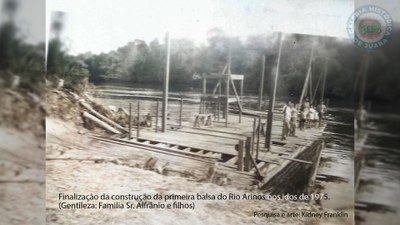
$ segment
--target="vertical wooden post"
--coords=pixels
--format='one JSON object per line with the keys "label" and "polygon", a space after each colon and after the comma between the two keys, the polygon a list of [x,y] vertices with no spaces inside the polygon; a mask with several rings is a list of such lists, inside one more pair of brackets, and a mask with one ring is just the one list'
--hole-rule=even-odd
{"label": "vertical wooden post", "polygon": [[214,116],[213,120],[216,120],[214,119],[218,117],[218,100],[214,102],[214,108],[215,106],[214,111]]}
{"label": "vertical wooden post", "polygon": [[244,83],[243,79],[241,80],[240,81],[240,102],[243,107],[243,95]]}
{"label": "vertical wooden post", "polygon": [[262,118],[263,117],[259,116],[258,121],[257,139],[256,155],[255,158],[256,162],[258,159],[259,150],[260,140],[261,126],[261,122]]}
{"label": "vertical wooden post", "polygon": [[237,168],[239,171],[243,171],[243,159],[244,153],[243,155],[244,151],[244,142],[243,140],[239,140],[238,149],[238,155]]}
{"label": "vertical wooden post", "polygon": [[242,110],[239,109],[239,123],[241,123],[242,119]]}
{"label": "vertical wooden post", "polygon": [[274,108],[276,91],[278,78],[279,74],[279,70],[281,54],[283,42],[283,35],[279,32],[280,40],[279,51],[278,56],[276,70],[275,76],[273,78],[273,82],[271,82],[271,89],[269,100],[269,107],[267,124],[265,142],[265,148],[268,148],[268,152],[270,150],[271,140],[272,129],[273,117],[273,112]]}
{"label": "vertical wooden post", "polygon": [[157,98],[156,107],[156,113],[155,128],[155,132],[158,132],[158,124],[159,110],[159,101]]}
{"label": "vertical wooden post", "polygon": [[217,120],[220,121],[220,99],[218,96],[217,105]]}
{"label": "vertical wooden post", "polygon": [[323,78],[321,91],[320,96],[320,102],[321,104],[324,98],[325,88],[326,81],[327,71],[328,59],[326,59],[325,64]]}
{"label": "vertical wooden post", "polygon": [[[314,48],[312,48],[307,72],[303,87],[299,102],[300,107],[301,106],[303,102],[303,98],[304,98],[306,94],[305,94],[307,91],[307,87],[309,82],[309,78],[311,73],[311,66],[313,58],[314,50]],[[312,94],[311,92],[310,94]]]}
{"label": "vertical wooden post", "polygon": [[310,105],[314,104],[313,103],[312,94],[313,94],[312,87],[312,78],[313,80],[312,75],[312,63],[311,65],[310,71],[309,84],[309,97]]}
{"label": "vertical wooden post", "polygon": [[[240,104],[242,107],[243,109],[243,83],[244,85],[243,80],[244,79],[240,80]],[[243,110],[239,109],[240,110],[239,119],[239,123],[241,123],[242,119],[242,111]]]}
{"label": "vertical wooden post", "polygon": [[170,60],[170,40],[168,32],[166,35],[166,47],[167,45],[166,52],[166,60],[165,75],[163,85],[163,92],[162,119],[162,132],[166,132],[167,113],[168,109],[168,100],[169,84],[169,80]]}
{"label": "vertical wooden post", "polygon": [[137,141],[139,140],[140,132],[140,102],[138,99],[137,108],[138,117],[137,124],[137,133],[136,137]]}
{"label": "vertical wooden post", "polygon": [[264,86],[265,66],[265,57],[263,54],[262,59],[262,63],[261,74],[261,78],[259,90],[258,108],[260,111],[262,108],[262,104],[263,92]]}
{"label": "vertical wooden post", "polygon": [[201,96],[199,107],[199,114],[203,113],[202,112],[202,98]]}
{"label": "vertical wooden post", "polygon": [[229,108],[229,91],[230,79],[230,75],[226,80],[226,94],[225,111],[225,125],[227,128],[228,124],[228,120]]}
{"label": "vertical wooden post", "polygon": [[179,126],[182,127],[182,119],[183,105],[183,99],[181,96],[180,101],[180,106],[179,121]]}
{"label": "vertical wooden post", "polygon": [[228,122],[229,106],[229,91],[231,75],[231,42],[229,47],[228,62],[228,68],[227,66],[228,74],[228,78],[226,80],[226,96],[225,113],[225,124],[226,128],[228,126]]}
{"label": "vertical wooden post", "polygon": [[369,53],[367,52],[365,57],[366,57],[364,65],[364,68],[363,73],[361,79],[361,86],[359,99],[359,103],[360,107],[364,105],[364,100],[366,85],[367,78],[368,74],[369,62]]}
{"label": "vertical wooden post", "polygon": [[202,98],[203,96],[202,104],[203,102],[202,107],[201,113],[206,113],[206,93],[207,79],[203,77],[203,95]]}
{"label": "vertical wooden post", "polygon": [[255,142],[256,138],[255,140],[256,130],[256,126],[257,120],[255,117],[253,120],[253,128],[252,137],[251,152],[253,156],[254,154],[254,148]]}
{"label": "vertical wooden post", "polygon": [[129,103],[129,127],[128,140],[130,140],[132,136],[131,133],[132,135],[132,103]]}
{"label": "vertical wooden post", "polygon": [[247,137],[246,140],[245,149],[244,166],[244,171],[248,172],[249,170],[250,172],[251,166],[251,147],[252,139],[251,137]]}
{"label": "vertical wooden post", "polygon": [[[220,120],[221,106],[221,101],[222,91],[222,87],[223,83],[221,78],[220,80],[220,84],[218,88],[218,121]],[[225,115],[224,114],[223,112],[223,119]]]}

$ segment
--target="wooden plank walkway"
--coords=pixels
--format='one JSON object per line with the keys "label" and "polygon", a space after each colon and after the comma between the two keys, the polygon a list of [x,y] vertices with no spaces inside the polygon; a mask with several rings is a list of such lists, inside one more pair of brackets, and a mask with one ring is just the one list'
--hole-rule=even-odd
{"label": "wooden plank walkway", "polygon": [[[254,166],[250,172],[242,172],[237,170],[238,156],[238,152],[234,147],[239,144],[239,140],[246,140],[246,137],[252,137],[253,133],[253,122],[255,117],[248,116],[242,117],[242,123],[238,123],[238,115],[230,114],[229,117],[230,121],[227,128],[223,121],[214,121],[213,126],[197,128],[193,128],[193,122],[184,120],[182,128],[177,125],[169,125],[166,133],[155,132],[154,128],[141,128],[139,140],[133,139],[129,141],[141,145],[145,145],[150,148],[152,147],[161,149],[165,151],[170,151],[176,154],[180,153],[196,157],[196,155],[206,155],[219,161],[219,169],[225,173],[229,174],[231,180],[235,180],[236,185],[243,187],[257,183]],[[288,137],[286,141],[281,141],[282,123],[279,113],[273,123],[272,134],[272,143],[271,150],[264,148],[265,140],[264,136],[260,134],[258,158],[255,160],[264,178],[270,178],[277,174],[279,170],[290,162],[295,161],[305,164],[311,164],[309,161],[296,159],[299,154],[310,146],[321,137],[325,126],[321,127],[310,128],[303,131],[297,130],[296,137]],[[254,146],[251,155],[255,159],[257,138],[254,139]],[[120,137],[121,140],[127,140],[126,138]],[[135,136],[135,129],[132,136]],[[186,153],[191,152],[191,154]]]}

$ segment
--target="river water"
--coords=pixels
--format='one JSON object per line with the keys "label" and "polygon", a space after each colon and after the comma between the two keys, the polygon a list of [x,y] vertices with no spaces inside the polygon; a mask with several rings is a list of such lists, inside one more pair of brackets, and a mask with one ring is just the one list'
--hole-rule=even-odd
{"label": "river water", "polygon": [[369,121],[366,131],[368,135],[364,143],[360,143],[366,161],[365,165],[361,171],[359,188],[357,192],[356,202],[362,206],[356,208],[356,222],[359,224],[373,225],[378,224],[392,225],[399,224],[400,218],[400,177],[399,173],[400,167],[400,152],[399,148],[400,144],[400,117],[395,115],[383,114],[370,114]]}

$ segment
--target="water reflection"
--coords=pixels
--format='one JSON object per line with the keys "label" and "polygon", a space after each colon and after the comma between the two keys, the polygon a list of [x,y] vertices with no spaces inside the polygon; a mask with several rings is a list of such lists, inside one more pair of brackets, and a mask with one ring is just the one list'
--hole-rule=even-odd
{"label": "water reflection", "polygon": [[397,224],[400,217],[398,213],[399,207],[400,193],[399,189],[400,183],[400,177],[398,172],[400,168],[399,160],[400,158],[400,151],[398,147],[400,144],[400,118],[394,116],[379,114],[375,114],[370,116],[369,124],[366,130],[364,131],[367,137],[364,143],[358,143],[360,146],[365,157],[365,165],[360,174],[360,186],[357,193],[356,200],[358,204],[356,220],[358,224],[375,224],[379,223],[390,224]]}

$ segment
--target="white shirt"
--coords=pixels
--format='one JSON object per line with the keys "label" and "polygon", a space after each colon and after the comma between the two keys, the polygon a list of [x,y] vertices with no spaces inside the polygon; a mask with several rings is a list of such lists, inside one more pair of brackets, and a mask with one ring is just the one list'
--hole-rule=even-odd
{"label": "white shirt", "polygon": [[291,107],[287,106],[285,106],[283,112],[284,116],[284,120],[290,120],[291,118]]}

